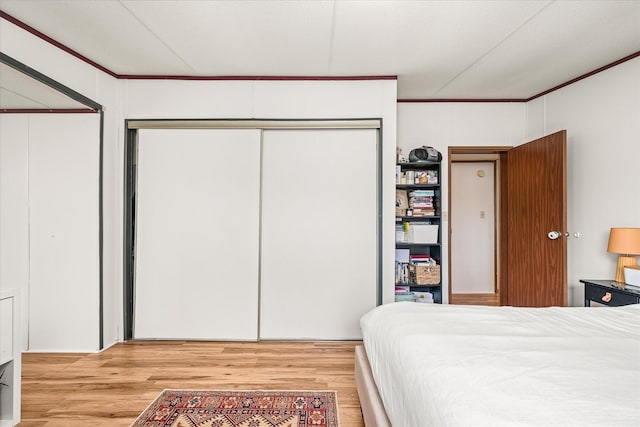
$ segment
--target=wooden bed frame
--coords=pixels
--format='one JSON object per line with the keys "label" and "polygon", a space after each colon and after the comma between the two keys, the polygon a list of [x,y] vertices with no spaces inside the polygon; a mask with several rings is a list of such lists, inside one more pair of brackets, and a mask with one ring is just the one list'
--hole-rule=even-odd
{"label": "wooden bed frame", "polygon": [[357,389],[364,421],[366,427],[392,427],[388,418],[376,386],[364,346],[357,346],[355,349],[355,377]]}

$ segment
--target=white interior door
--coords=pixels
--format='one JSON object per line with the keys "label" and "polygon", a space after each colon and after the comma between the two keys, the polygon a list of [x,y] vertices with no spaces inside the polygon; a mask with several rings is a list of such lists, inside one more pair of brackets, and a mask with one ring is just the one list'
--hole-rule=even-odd
{"label": "white interior door", "polygon": [[480,293],[489,294],[495,292],[496,273],[495,244],[495,170],[493,162],[452,162],[451,167],[451,277],[452,293]]}
{"label": "white interior door", "polygon": [[260,338],[267,339],[355,339],[361,337],[359,320],[362,315],[376,306],[377,274],[377,131],[371,130],[266,130],[263,137],[263,147]]}
{"label": "white interior door", "polygon": [[254,129],[232,130],[208,129],[144,129],[139,131],[139,145],[137,169],[135,282],[134,301],[134,338],[257,340],[260,159],[260,131]]}

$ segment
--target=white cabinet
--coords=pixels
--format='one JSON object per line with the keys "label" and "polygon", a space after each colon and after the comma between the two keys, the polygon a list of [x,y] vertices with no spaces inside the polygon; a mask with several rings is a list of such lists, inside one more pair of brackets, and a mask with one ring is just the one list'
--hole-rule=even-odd
{"label": "white cabinet", "polygon": [[18,424],[20,420],[21,360],[19,318],[19,306],[17,293],[10,289],[0,289],[0,384],[0,427],[9,427]]}

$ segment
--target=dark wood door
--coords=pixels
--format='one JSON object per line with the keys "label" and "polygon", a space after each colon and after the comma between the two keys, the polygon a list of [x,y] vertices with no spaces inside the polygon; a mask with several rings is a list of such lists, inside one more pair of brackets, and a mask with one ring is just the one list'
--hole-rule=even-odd
{"label": "dark wood door", "polygon": [[[567,282],[566,261],[567,257],[566,224],[566,132],[564,130],[516,147],[507,152],[507,252],[506,256],[508,273],[507,288],[500,301],[504,305],[532,307],[567,306]],[[553,231],[560,232],[560,237],[552,240],[547,234]]]}

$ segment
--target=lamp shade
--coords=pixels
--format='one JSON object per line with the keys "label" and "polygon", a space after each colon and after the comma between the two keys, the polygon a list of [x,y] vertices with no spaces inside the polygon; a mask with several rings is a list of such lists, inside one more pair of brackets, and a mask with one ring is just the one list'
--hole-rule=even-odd
{"label": "lamp shade", "polygon": [[608,245],[608,252],[619,254],[632,255],[640,255],[640,228],[611,228]]}

